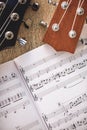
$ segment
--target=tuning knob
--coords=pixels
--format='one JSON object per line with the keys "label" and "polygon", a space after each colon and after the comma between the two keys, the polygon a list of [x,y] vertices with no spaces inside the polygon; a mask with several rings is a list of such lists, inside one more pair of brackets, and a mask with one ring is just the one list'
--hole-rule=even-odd
{"label": "tuning knob", "polygon": [[45,21],[41,20],[39,24],[44,27],[48,28],[48,25]]}
{"label": "tuning knob", "polygon": [[21,44],[19,45],[24,45],[28,42],[24,39],[22,38],[17,38],[17,41]]}
{"label": "tuning knob", "polygon": [[48,3],[53,5],[54,6],[58,6],[58,2],[52,1],[53,0],[48,0]]}
{"label": "tuning knob", "polygon": [[34,2],[36,3],[30,4],[28,5],[31,6],[34,11],[37,11],[38,10],[40,6],[38,2]]}

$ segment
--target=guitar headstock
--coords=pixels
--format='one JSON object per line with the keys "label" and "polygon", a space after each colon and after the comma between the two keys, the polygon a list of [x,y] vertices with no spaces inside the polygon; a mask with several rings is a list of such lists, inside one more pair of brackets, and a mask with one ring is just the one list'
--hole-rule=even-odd
{"label": "guitar headstock", "polygon": [[76,47],[82,30],[83,26],[84,25],[87,14],[87,0],[69,0],[63,1],[65,0],[60,0],[59,4],[55,12],[48,28],[43,40],[43,42],[47,43],[54,47],[57,51],[67,51],[73,53],[74,53]]}
{"label": "guitar headstock", "polygon": [[11,46],[14,46],[17,39],[18,31],[24,15],[25,11],[29,6],[30,0],[0,0],[0,50],[4,49]]}

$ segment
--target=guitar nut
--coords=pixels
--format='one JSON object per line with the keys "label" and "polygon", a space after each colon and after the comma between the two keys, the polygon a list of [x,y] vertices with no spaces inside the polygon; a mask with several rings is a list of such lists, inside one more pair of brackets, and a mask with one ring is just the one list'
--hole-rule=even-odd
{"label": "guitar nut", "polygon": [[5,38],[8,40],[12,40],[14,36],[13,32],[11,31],[7,31],[5,34]]}

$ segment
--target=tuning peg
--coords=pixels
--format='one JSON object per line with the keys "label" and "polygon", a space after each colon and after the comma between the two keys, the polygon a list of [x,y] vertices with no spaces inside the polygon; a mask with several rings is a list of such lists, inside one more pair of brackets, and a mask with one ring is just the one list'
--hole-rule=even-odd
{"label": "tuning peg", "polygon": [[22,22],[24,23],[25,28],[29,29],[32,25],[32,20],[29,18],[25,20],[23,18]]}
{"label": "tuning peg", "polygon": [[31,3],[28,5],[32,7],[32,10],[37,11],[38,10],[40,6],[38,2],[36,2],[32,4]]}
{"label": "tuning peg", "polygon": [[48,3],[53,5],[54,6],[58,6],[58,2],[52,1],[53,0],[48,0]]}
{"label": "tuning peg", "polygon": [[22,38],[17,38],[17,41],[21,44],[19,45],[24,45],[28,42],[24,39]]}
{"label": "tuning peg", "polygon": [[41,20],[39,24],[44,27],[48,28],[48,24],[42,20]]}

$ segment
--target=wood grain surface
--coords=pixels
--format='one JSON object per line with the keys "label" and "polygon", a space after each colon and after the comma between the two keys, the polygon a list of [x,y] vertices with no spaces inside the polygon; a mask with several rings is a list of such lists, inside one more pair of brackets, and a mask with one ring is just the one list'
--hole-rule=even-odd
{"label": "wood grain surface", "polygon": [[[23,23],[21,24],[18,36],[19,37],[25,38],[27,40],[27,44],[25,46],[21,46],[17,41],[16,44],[14,47],[0,51],[0,64],[6,62],[15,58],[22,54],[31,50],[37,47],[43,45],[41,44],[45,44],[42,41],[43,38],[46,31],[46,28],[45,28],[40,25],[39,24],[41,20],[43,20],[47,22],[49,24],[56,8],[55,6],[48,4],[48,0],[32,0],[32,4],[34,2],[38,2],[40,5],[40,7],[38,11],[36,12],[31,9],[32,8],[27,9],[24,17],[25,20],[29,18],[31,18],[31,19],[33,23],[30,29],[26,29],[23,24]],[[58,0],[54,0],[52,1],[58,2]]]}

